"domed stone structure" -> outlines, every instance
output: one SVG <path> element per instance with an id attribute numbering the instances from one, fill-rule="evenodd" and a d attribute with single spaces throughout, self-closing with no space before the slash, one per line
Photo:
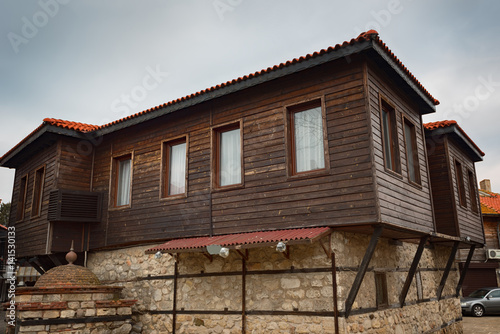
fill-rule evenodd
<path id="1" fill-rule="evenodd" d="M 102 285 L 101 283 L 95 274 L 87 268 L 73 264 L 77 258 L 77 254 L 73 251 L 73 243 L 70 252 L 66 255 L 67 265 L 58 266 L 49 270 L 39 278 L 35 285 L 36 288 L 52 288 L 78 286 L 81 287 Z"/>
<path id="2" fill-rule="evenodd" d="M 58 266 L 51 269 L 42 275 L 38 280 L 35 285 L 36 288 L 54 288 L 58 287 L 85 286 L 98 286 L 102 284 L 94 273 L 87 268 L 72 264 L 68 264 L 66 265 Z"/>
<path id="3" fill-rule="evenodd" d="M 77 259 L 72 247 L 71 251 L 66 256 L 68 264 L 52 268 L 40 277 L 34 287 L 27 287 L 16 289 L 15 306 L 12 312 L 6 315 L 9 325 L 19 327 L 19 332 L 27 332 L 39 334 L 66 332 L 70 333 L 82 333 L 82 328 L 91 333 L 130 333 L 132 326 L 132 307 L 137 300 L 119 299 L 123 287 L 102 285 L 96 275 L 87 268 L 73 264 Z"/>

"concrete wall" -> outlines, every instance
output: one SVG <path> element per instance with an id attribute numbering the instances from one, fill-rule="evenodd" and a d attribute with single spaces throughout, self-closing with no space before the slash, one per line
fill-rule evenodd
<path id="1" fill-rule="evenodd" d="M 406 242 L 396 246 L 383 237 L 378 244 L 348 319 L 339 316 L 340 333 L 403 333 L 448 332 L 461 333 L 461 311 L 458 299 L 453 297 L 459 274 L 455 265 L 449 276 L 441 300 L 436 301 L 436 292 L 451 249 L 447 247 L 439 246 L 425 250 L 419 265 L 419 273 L 422 285 L 422 296 L 418 296 L 416 278 L 412 283 L 404 309 L 398 306 L 399 295 L 418 245 Z M 289 259 L 271 247 L 250 249 L 246 263 L 245 287 L 246 333 L 334 333 L 332 263 L 317 241 L 309 245 L 291 245 Z M 242 257 L 233 250 L 227 259 L 215 256 L 212 262 L 201 254 L 181 254 L 178 265 L 179 277 L 177 281 L 176 333 L 242 333 L 242 298 L 243 292 Z M 144 251 L 154 245 L 149 245 L 117 250 L 103 251 L 90 254 L 88 265 L 104 284 L 124 286 L 123 298 L 139 299 L 134 308 L 134 331 L 140 333 L 171 333 L 172 326 L 174 258 L 167 254 L 156 260 L 153 255 L 145 255 Z M 345 302 L 371 236 L 334 232 L 330 240 L 326 236 L 322 241 L 326 247 L 330 241 L 332 250 L 336 255 L 338 309 L 343 316 Z M 374 275 L 376 271 L 386 273 L 389 306 L 377 311 Z M 293 265 L 294 273 L 277 273 L 272 270 L 289 270 Z M 315 269 L 316 272 L 299 273 L 300 269 Z M 190 310 L 205 311 L 205 314 L 189 314 Z M 194 277 L 181 277 L 184 275 L 203 273 Z M 222 276 L 210 276 L 211 273 L 226 273 Z M 312 312 L 294 315 L 293 312 Z"/>

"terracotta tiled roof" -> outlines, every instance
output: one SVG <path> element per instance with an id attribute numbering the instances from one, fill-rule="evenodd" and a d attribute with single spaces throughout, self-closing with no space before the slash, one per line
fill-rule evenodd
<path id="1" fill-rule="evenodd" d="M 369 31 L 362 33 L 356 38 L 344 42 L 313 53 L 276 65 L 230 81 L 205 89 L 195 93 L 163 104 L 126 117 L 104 125 L 103 124 L 102 128 L 108 127 L 135 117 L 181 102 L 185 101 L 197 96 L 223 88 L 227 86 L 269 73 L 307 60 L 321 56 L 328 53 L 336 51 L 342 48 L 362 42 L 372 40 L 376 42 L 386 53 L 400 68 L 435 105 L 438 105 L 440 102 L 432 96 L 398 58 L 394 54 L 379 37 L 377 31 L 373 30 L 369 30 Z"/>
<path id="2" fill-rule="evenodd" d="M 483 214 L 500 214 L 500 194 L 486 191 L 485 190 L 481 190 L 481 192 L 483 192 L 487 194 L 487 195 L 480 194 L 480 199 L 482 211 Z"/>
<path id="3" fill-rule="evenodd" d="M 461 132 L 464 137 L 468 139 L 473 146 L 483 156 L 486 154 L 474 143 L 474 142 L 458 124 L 455 120 L 443 120 L 445 121 L 440 121 L 427 123 L 423 124 L 425 129 L 429 130 L 433 130 L 441 128 L 445 128 L 455 126 Z"/>
<path id="4" fill-rule="evenodd" d="M 371 40 L 383 50 L 387 55 L 400 69 L 434 105 L 438 105 L 439 101 L 432 96 L 378 36 L 378 32 L 374 30 L 369 30 L 350 40 L 307 55 L 252 73 L 200 91 L 137 113 L 100 126 L 76 122 L 50 118 L 44 119 L 44 123 L 19 143 L 2 157 L 0 159 L 1 160 L 12 152 L 35 133 L 41 129 L 44 125 L 50 125 L 82 132 L 89 132 L 110 127 L 114 125 L 155 111 L 169 106 L 174 105 L 211 92 L 257 77 L 315 58 L 319 57 L 346 47 Z"/>
<path id="5" fill-rule="evenodd" d="M 214 245 L 218 245 L 223 247 L 240 246 L 256 244 L 275 243 L 282 241 L 315 240 L 320 237 L 329 233 L 330 227 L 318 227 L 316 228 L 293 229 L 283 230 L 267 231 L 244 233 L 232 234 L 209 237 L 204 237 L 177 239 L 169 241 L 161 245 L 146 250 L 146 253 L 156 253 L 157 251 L 166 252 L 175 252 L 181 250 L 204 250 L 207 246 Z"/>
<path id="6" fill-rule="evenodd" d="M 51 125 L 63 128 L 77 131 L 86 133 L 87 132 L 95 131 L 95 130 L 99 129 L 99 126 L 77 122 L 50 118 L 46 118 L 42 121 L 46 124 Z"/>

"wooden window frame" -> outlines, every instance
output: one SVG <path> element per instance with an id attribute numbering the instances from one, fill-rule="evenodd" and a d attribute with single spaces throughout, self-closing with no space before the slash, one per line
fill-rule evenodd
<path id="1" fill-rule="evenodd" d="M 293 178 L 307 177 L 319 174 L 327 174 L 330 169 L 330 164 L 326 115 L 326 107 L 323 97 L 316 97 L 311 99 L 300 101 L 300 102 L 285 106 L 284 111 L 286 123 L 285 125 L 287 149 L 287 173 L 288 177 Z M 305 111 L 317 107 L 321 107 L 322 121 L 323 145 L 324 163 L 324 167 L 317 169 L 299 172 L 296 172 L 295 133 L 295 128 L 294 115 L 299 112 Z"/>
<path id="2" fill-rule="evenodd" d="M 232 189 L 240 188 L 244 187 L 244 180 L 245 176 L 244 172 L 243 147 L 243 123 L 242 119 L 231 122 L 225 123 L 215 126 L 211 127 L 212 145 L 212 149 L 211 164 L 212 168 L 211 179 L 212 191 L 220 191 Z M 220 186 L 220 135 L 225 132 L 234 130 L 239 128 L 240 132 L 240 163 L 241 173 L 240 171 L 241 178 L 240 183 L 233 184 L 224 186 Z"/>
<path id="3" fill-rule="evenodd" d="M 171 199 L 178 198 L 187 197 L 188 189 L 188 168 L 189 146 L 189 135 L 183 135 L 177 137 L 171 138 L 162 142 L 161 147 L 161 156 L 162 162 L 160 180 L 161 180 L 160 191 L 160 199 Z M 185 162 L 185 189 L 184 193 L 170 195 L 169 192 L 170 160 L 170 149 L 171 147 L 182 143 L 186 143 Z"/>
<path id="4" fill-rule="evenodd" d="M 376 271 L 374 273 L 375 291 L 376 297 L 375 295 L 377 309 L 381 309 L 389 307 L 389 303 L 387 283 L 387 276 L 386 272 L 382 272 Z"/>
<path id="5" fill-rule="evenodd" d="M 19 185 L 19 191 L 16 210 L 16 221 L 21 221 L 24 219 L 26 207 L 27 194 L 29 178 L 29 174 L 26 174 L 20 178 Z"/>
<path id="6" fill-rule="evenodd" d="M 111 162 L 110 197 L 110 202 L 109 200 L 111 210 L 117 209 L 130 208 L 132 204 L 133 172 L 133 164 L 134 152 L 121 153 L 123 154 L 114 155 Z M 130 160 L 130 181 L 129 202 L 130 203 L 118 206 L 117 203 L 117 198 L 119 174 L 119 161 Z"/>
<path id="7" fill-rule="evenodd" d="M 420 163 L 418 148 L 417 139 L 417 126 L 410 120 L 407 117 L 403 116 L 403 129 L 405 149 L 406 154 L 407 168 L 408 179 L 410 183 L 419 187 L 421 186 L 421 182 Z M 409 162 L 410 162 L 409 156 L 410 152 L 409 153 L 407 149 L 408 145 L 406 134 L 406 128 L 407 124 L 410 128 L 412 139 L 412 143 L 411 143 L 413 158 L 413 166 L 415 174 L 415 180 L 412 180 L 410 176 L 410 166 Z"/>
<path id="8" fill-rule="evenodd" d="M 455 174 L 456 178 L 457 185 L 458 197 L 459 205 L 464 208 L 468 207 L 467 206 L 467 202 L 465 189 L 465 185 L 463 172 L 463 168 L 461 162 L 456 159 L 454 159 Z"/>
<path id="9" fill-rule="evenodd" d="M 384 167 L 387 172 L 398 174 L 396 175 L 401 176 L 401 162 L 398 131 L 398 120 L 396 107 L 386 98 L 379 94 L 380 122 Z M 389 123 L 388 128 L 389 128 L 388 139 L 390 152 L 389 152 L 392 168 L 388 165 L 386 147 L 386 133 L 384 129 L 384 112 L 389 115 L 388 119 Z"/>
<path id="10" fill-rule="evenodd" d="M 35 170 L 34 174 L 33 191 L 32 195 L 31 212 L 31 218 L 35 218 L 40 217 L 43 199 L 43 195 L 45 176 L 45 164 Z"/>
<path id="11" fill-rule="evenodd" d="M 477 197 L 477 191 L 476 180 L 475 175 L 472 170 L 468 169 L 467 168 L 467 173 L 469 189 L 469 193 L 471 201 L 471 211 L 477 214 L 479 213 L 479 207 Z"/>

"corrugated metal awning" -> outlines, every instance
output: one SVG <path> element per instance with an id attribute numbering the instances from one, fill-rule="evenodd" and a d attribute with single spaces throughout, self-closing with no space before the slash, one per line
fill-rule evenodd
<path id="1" fill-rule="evenodd" d="M 153 254 L 159 251 L 163 253 L 198 252 L 205 252 L 207 246 L 216 245 L 232 249 L 244 249 L 269 246 L 281 241 L 285 242 L 289 245 L 296 244 L 312 243 L 331 232 L 330 227 L 317 227 L 311 228 L 280 230 L 255 232 L 223 235 L 210 237 L 202 237 L 178 239 L 171 240 L 161 245 L 146 250 L 146 254 Z"/>

